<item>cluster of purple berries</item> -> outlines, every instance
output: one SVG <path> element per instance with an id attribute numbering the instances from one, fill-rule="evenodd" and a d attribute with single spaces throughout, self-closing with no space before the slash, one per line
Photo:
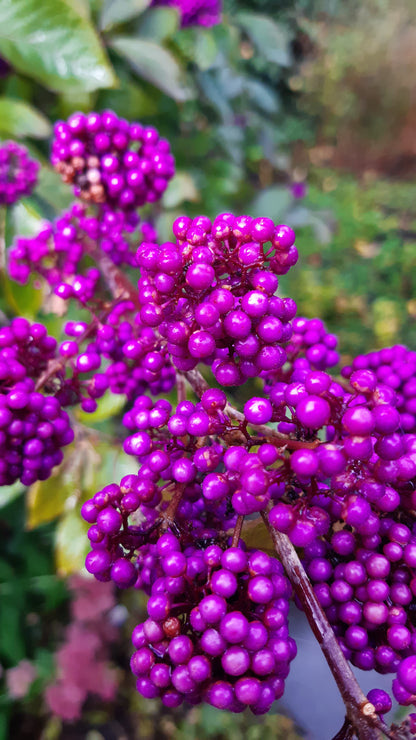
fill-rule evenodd
<path id="1" fill-rule="evenodd" d="M 98 399 L 109 388 L 112 393 L 126 395 L 128 399 L 133 399 L 138 395 L 148 390 L 155 395 L 170 392 L 175 382 L 175 373 L 165 352 L 161 351 L 160 342 L 152 329 L 142 326 L 133 303 L 129 301 L 121 301 L 116 303 L 103 322 L 93 319 L 91 323 L 76 321 L 67 322 L 64 329 L 67 338 L 59 345 L 59 352 L 67 367 L 72 369 L 72 389 L 78 384 L 79 391 L 84 390 L 91 399 Z M 84 411 L 95 411 L 95 402 L 89 400 Z"/>
<path id="2" fill-rule="evenodd" d="M 379 383 L 389 387 L 394 391 L 397 400 L 396 407 L 400 414 L 400 427 L 403 431 L 410 432 L 416 431 L 416 353 L 401 345 L 395 346 L 372 352 L 366 355 L 360 355 L 354 358 L 352 365 L 342 368 L 341 373 L 345 378 L 350 378 L 352 373 L 357 370 L 367 370 L 373 373 Z"/>
<path id="3" fill-rule="evenodd" d="M 184 701 L 194 704 L 204 701 L 222 709 L 240 713 L 248 706 L 256 715 L 268 712 L 274 700 L 282 696 L 290 662 L 296 655 L 296 643 L 289 637 L 287 621 L 291 588 L 280 563 L 261 551 L 246 551 L 240 547 L 223 548 L 217 542 L 201 548 L 197 543 L 182 549 L 179 538 L 165 532 L 157 541 L 156 548 L 160 563 L 161 575 L 154 580 L 147 607 L 148 619 L 134 629 L 132 638 L 135 651 L 131 659 L 131 668 L 137 679 L 137 690 L 147 698 L 160 697 L 164 706 L 177 707 Z"/>
<path id="4" fill-rule="evenodd" d="M 90 302 L 96 293 L 100 272 L 96 267 L 84 268 L 85 257 L 95 260 L 101 255 L 105 255 L 116 265 L 136 265 L 136 244 L 140 237 L 156 239 L 156 232 L 148 222 L 139 223 L 139 218 L 132 219 L 124 212 L 114 212 L 103 205 L 100 214 L 91 215 L 84 204 L 76 202 L 53 223 L 47 223 L 35 237 L 18 237 L 9 254 L 9 273 L 13 280 L 25 284 L 33 274 L 42 276 L 57 295 L 64 299 L 74 298 L 84 304 Z"/>
<path id="5" fill-rule="evenodd" d="M 62 407 L 81 403 L 82 410 L 92 412 L 105 391 L 125 394 L 130 404 L 121 421 L 128 432 L 123 449 L 139 463 L 139 471 L 103 488 L 82 505 L 82 517 L 89 523 L 87 569 L 99 581 L 112 581 L 120 588 L 140 588 L 149 595 L 148 619 L 134 629 L 132 666 L 139 692 L 147 698 L 159 697 L 167 707 L 203 701 L 238 713 L 248 706 L 255 713 L 265 713 L 281 694 L 296 647 L 288 634 L 287 619 L 291 589 L 280 562 L 259 551 L 247 551 L 240 537 L 245 518 L 261 514 L 275 531 L 286 534 L 303 555 L 308 576 L 347 659 L 359 668 L 394 674 L 393 695 L 403 705 L 416 704 L 416 510 L 416 353 L 398 346 L 356 357 L 337 383 L 326 371 L 338 363 L 337 341 L 320 320 L 297 317 L 294 300 L 276 295 L 279 280 L 298 260 L 293 230 L 268 219 L 222 213 L 214 219 L 179 217 L 173 224 L 174 241 L 158 245 L 152 225 L 141 223 L 135 209 L 160 198 L 175 170 L 169 144 L 153 129 L 123 121 L 110 111 L 85 115 L 77 113 L 56 125 L 51 162 L 88 206 L 79 202 L 32 239 L 19 239 L 10 254 L 10 275 L 22 283 L 33 273 L 42 276 L 62 300 L 74 299 L 91 313 L 90 321 L 68 320 L 59 349 L 43 327 L 18 318 L 0 332 L 0 482 L 9 483 L 19 478 L 25 485 L 48 477 L 74 435 Z M 196 369 L 200 362 L 209 366 L 219 386 L 238 386 L 256 378 L 256 395 L 247 399 L 242 413 L 231 406 L 223 389 L 209 388 Z M 220 10 L 218 2 L 181 3 L 182 25 L 212 25 Z M 377 688 L 368 697 L 379 714 L 389 710 L 390 698 Z M 118 266 L 140 267 L 137 291 Z M 169 392 L 178 380 L 178 405 L 149 397 Z M 199 400 L 186 399 L 186 382 L 194 388 Z"/>
<path id="6" fill-rule="evenodd" d="M 221 0 L 152 0 L 151 6 L 169 6 L 177 8 L 180 13 L 182 27 L 196 26 L 211 27 L 221 22 Z"/>
<path id="7" fill-rule="evenodd" d="M 36 184 L 39 166 L 38 162 L 31 158 L 26 148 L 18 144 L 14 141 L 6 141 L 0 148 L 0 205 L 11 205 L 25 195 L 30 195 Z"/>
<path id="8" fill-rule="evenodd" d="M 292 299 L 283 299 L 274 295 L 278 286 L 277 275 L 284 274 L 297 260 L 294 231 L 286 226 L 277 226 L 268 218 L 237 217 L 225 212 L 212 221 L 203 215 L 193 219 L 182 217 L 174 221 L 173 228 L 176 243 L 167 242 L 160 246 L 145 242 L 138 248 L 137 259 L 141 272 L 138 287 L 139 300 L 142 305 L 140 316 L 145 325 L 155 327 L 164 339 L 175 366 L 183 372 L 192 369 L 201 361 L 211 366 L 217 382 L 224 386 L 239 386 L 249 378 L 275 371 L 286 362 L 286 353 L 283 346 L 292 336 L 291 322 L 296 312 L 296 305 Z"/>
<path id="9" fill-rule="evenodd" d="M 348 527 L 332 532 L 330 537 L 318 540 L 305 547 L 304 554 L 306 571 L 314 586 L 314 590 L 336 634 L 344 654 L 354 665 L 363 670 L 375 670 L 381 673 L 398 673 L 393 682 L 393 694 L 399 703 L 407 705 L 416 702 L 416 628 L 415 624 L 416 568 L 416 526 L 410 517 L 402 516 L 394 518 L 388 516 L 380 520 L 379 532 L 363 535 Z"/>
<path id="10" fill-rule="evenodd" d="M 55 124 L 54 131 L 55 136 L 52 147 L 51 162 L 65 182 L 73 184 L 75 195 L 88 202 L 107 205 L 113 211 L 121 210 L 130 212 L 147 203 L 151 203 L 160 199 L 174 173 L 174 161 L 168 141 L 160 138 L 156 129 L 121 119 L 112 111 L 108 110 L 91 114 L 74 113 L 67 122 L 61 121 Z"/>
<path id="11" fill-rule="evenodd" d="M 0 329 L 0 485 L 10 484 L 20 479 L 23 484 L 29 485 L 38 480 L 43 480 L 49 477 L 54 466 L 63 461 L 62 447 L 72 442 L 74 436 L 67 413 L 63 411 L 59 402 L 53 395 L 46 395 L 37 391 L 35 381 L 45 371 L 48 361 L 54 358 L 56 350 L 56 339 L 47 335 L 45 327 L 40 324 L 30 324 L 25 318 L 14 318 L 9 326 Z"/>

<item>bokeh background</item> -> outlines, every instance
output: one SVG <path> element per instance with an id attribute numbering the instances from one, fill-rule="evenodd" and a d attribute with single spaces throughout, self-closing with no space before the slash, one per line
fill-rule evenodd
<path id="1" fill-rule="evenodd" d="M 281 280 L 281 292 L 296 298 L 301 315 L 323 317 L 330 331 L 338 334 L 343 363 L 354 355 L 394 343 L 416 344 L 416 3 L 405 0 L 224 0 L 221 22 L 211 28 L 196 25 L 181 29 L 179 9 L 137 0 L 0 0 L 0 138 L 21 140 L 42 164 L 38 189 L 6 214 L 6 247 L 19 234 L 35 234 L 43 219 L 52 219 L 71 202 L 71 195 L 47 163 L 53 123 L 75 112 L 112 108 L 121 116 L 154 126 L 170 141 L 178 171 L 158 207 L 146 214 L 155 221 L 162 238 L 169 238 L 172 220 L 181 213 L 215 215 L 222 210 L 266 216 L 296 228 L 300 264 Z M 129 634 L 144 610 L 141 596 L 115 594 L 108 584 L 97 584 L 80 576 L 85 552 L 85 528 L 78 514 L 79 504 L 99 488 L 126 473 L 129 463 L 117 450 L 118 397 L 89 418 L 84 440 L 68 452 L 60 474 L 27 490 L 20 485 L 0 488 L 0 738 L 115 740 L 238 740 L 329 739 L 342 724 L 342 709 L 328 673 L 299 617 L 293 619 L 300 649 L 289 679 L 287 696 L 267 718 L 221 713 L 208 706 L 171 712 L 138 697 L 129 670 Z M 41 319 L 58 336 L 64 317 L 55 316 L 41 289 L 34 285 L 20 287 L 7 278 L 6 257 L 0 254 L 1 321 L 18 314 Z M 365 688 L 382 684 L 366 675 Z"/>

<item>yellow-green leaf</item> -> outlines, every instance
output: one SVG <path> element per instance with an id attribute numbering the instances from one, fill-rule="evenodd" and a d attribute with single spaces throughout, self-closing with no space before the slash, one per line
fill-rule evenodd
<path id="1" fill-rule="evenodd" d="M 80 421 L 85 424 L 90 425 L 95 423 L 104 421 L 116 415 L 121 412 L 125 405 L 127 400 L 126 396 L 122 394 L 107 393 L 101 398 L 97 400 L 97 410 L 93 413 L 87 413 L 80 410 L 77 412 L 77 416 Z"/>
<path id="2" fill-rule="evenodd" d="M 244 522 L 242 533 L 242 538 L 248 547 L 260 549 L 267 552 L 272 555 L 276 555 L 271 538 L 262 520 L 252 520 L 254 521 Z"/>
<path id="3" fill-rule="evenodd" d="M 87 537 L 87 533 L 89 526 L 81 517 L 78 509 L 74 509 L 64 516 L 60 521 L 56 529 L 55 552 L 56 567 L 59 574 L 65 576 L 78 572 L 83 568 L 86 555 L 89 549 L 89 542 Z"/>
<path id="4" fill-rule="evenodd" d="M 61 515 L 64 511 L 69 498 L 74 495 L 75 485 L 68 480 L 64 480 L 62 475 L 59 471 L 57 474 L 44 481 L 37 481 L 28 489 L 27 498 L 27 516 L 26 525 L 28 529 L 32 529 L 50 521 Z"/>

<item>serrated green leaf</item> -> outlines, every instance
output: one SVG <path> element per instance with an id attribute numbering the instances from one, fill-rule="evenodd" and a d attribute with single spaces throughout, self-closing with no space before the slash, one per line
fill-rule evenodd
<path id="1" fill-rule="evenodd" d="M 112 39 L 110 43 L 112 48 L 129 62 L 131 66 L 139 75 L 153 84 L 169 96 L 178 101 L 183 102 L 191 97 L 191 93 L 185 84 L 182 70 L 173 55 L 168 51 L 153 41 L 132 38 L 125 36 L 119 36 Z"/>
<path id="2" fill-rule="evenodd" d="M 58 517 L 64 512 L 69 497 L 73 495 L 75 486 L 69 480 L 64 480 L 62 474 L 59 473 L 44 481 L 37 481 L 28 489 L 27 498 L 27 514 L 26 525 L 27 529 L 33 529 Z"/>
<path id="3" fill-rule="evenodd" d="M 288 30 L 265 15 L 248 12 L 242 12 L 237 15 L 236 20 L 238 24 L 242 26 L 244 30 L 260 54 L 268 61 L 284 67 L 290 66 L 291 62 L 290 48 L 289 46 L 290 38 Z"/>
<path id="4" fill-rule="evenodd" d="M 59 522 L 56 529 L 55 550 L 56 569 L 60 575 L 69 575 L 75 572 L 79 572 L 84 566 L 85 558 L 89 548 L 87 534 L 89 526 L 81 517 L 79 511 L 73 510 L 64 516 Z"/>
<path id="5" fill-rule="evenodd" d="M 33 107 L 22 101 L 11 99 L 13 98 L 0 97 L 0 133 L 17 138 L 24 137 L 41 138 L 47 138 L 51 132 L 51 126 L 48 120 L 38 111 Z"/>
<path id="6" fill-rule="evenodd" d="M 116 85 L 116 77 L 94 28 L 84 11 L 72 0 L 0 0 L 0 52 L 17 70 L 40 82 L 50 89 L 60 91 L 72 88 L 87 90 L 110 87 Z"/>
<path id="7" fill-rule="evenodd" d="M 194 180 L 190 174 L 186 172 L 177 171 L 164 194 L 163 199 L 163 204 L 165 208 L 174 208 L 186 201 L 197 202 L 200 198 L 200 196 Z"/>
<path id="8" fill-rule="evenodd" d="M 179 24 L 179 13 L 177 8 L 171 7 L 156 7 L 149 10 L 143 17 L 140 22 L 139 30 L 140 38 L 146 38 L 157 42 L 161 42 L 170 37 L 177 31 Z"/>
<path id="9" fill-rule="evenodd" d="M 107 393 L 101 398 L 97 400 L 97 410 L 93 413 L 87 413 L 80 410 L 77 413 L 77 418 L 83 423 L 89 425 L 107 420 L 121 412 L 125 405 L 127 400 L 126 396 L 122 394 Z"/>
<path id="10" fill-rule="evenodd" d="M 103 6 L 100 17 L 99 24 L 100 29 L 105 31 L 112 26 L 131 20 L 142 13 L 150 4 L 151 0 L 105 0 Z"/>

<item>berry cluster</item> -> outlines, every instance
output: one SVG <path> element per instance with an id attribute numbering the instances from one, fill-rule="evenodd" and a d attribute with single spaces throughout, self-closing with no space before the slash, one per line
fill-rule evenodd
<path id="1" fill-rule="evenodd" d="M 172 229 L 177 243 L 166 242 L 160 246 L 146 242 L 138 249 L 137 260 L 142 272 L 137 286 L 141 307 L 140 318 L 145 325 L 155 327 L 166 340 L 168 350 L 176 367 L 183 372 L 192 369 L 201 361 L 211 366 L 217 382 L 224 386 L 239 386 L 249 378 L 275 371 L 286 362 L 286 353 L 283 346 L 292 336 L 291 320 L 297 311 L 293 300 L 274 296 L 278 286 L 277 275 L 284 274 L 297 260 L 294 232 L 287 226 L 277 226 L 268 218 L 236 217 L 225 212 L 211 222 L 205 215 L 192 219 L 181 217 L 174 222 Z"/>
<path id="2" fill-rule="evenodd" d="M 391 388 L 395 393 L 397 400 L 397 409 L 400 413 L 400 428 L 407 432 L 416 432 L 416 353 L 401 345 L 397 345 L 354 358 L 352 365 L 342 368 L 341 373 L 345 378 L 350 378 L 352 373 L 357 370 L 367 370 L 374 374 L 378 382 Z"/>
<path id="3" fill-rule="evenodd" d="M 30 195 L 36 184 L 39 164 L 29 156 L 27 149 L 13 141 L 6 141 L 0 148 L 0 205 L 11 205 L 25 195 Z"/>
<path id="4" fill-rule="evenodd" d="M 154 580 L 147 607 L 148 619 L 134 629 L 132 640 L 136 649 L 131 660 L 132 671 L 137 677 L 137 690 L 147 698 L 161 697 L 164 706 L 175 707 L 186 701 L 193 704 L 205 701 L 219 708 L 239 712 L 248 706 L 256 714 L 267 713 L 273 701 L 283 695 L 284 681 L 288 674 L 290 661 L 296 656 L 296 645 L 288 635 L 287 618 L 291 588 L 280 563 L 261 551 L 245 551 L 240 547 L 222 548 L 217 542 L 201 548 L 193 544 L 182 550 L 179 539 L 168 532 L 159 538 L 156 547 L 160 562 L 161 575 Z"/>
<path id="5" fill-rule="evenodd" d="M 169 146 L 154 129 L 128 123 L 110 112 L 78 114 L 56 125 L 52 162 L 82 200 L 32 239 L 19 239 L 10 254 L 10 274 L 23 283 L 34 273 L 42 277 L 62 300 L 83 306 L 83 318 L 67 321 L 59 349 L 43 327 L 16 318 L 0 335 L 0 483 L 20 479 L 27 484 L 47 477 L 73 435 L 63 406 L 79 404 L 84 411 L 93 412 L 105 391 L 125 394 L 129 404 L 121 420 L 127 431 L 123 450 L 136 460 L 139 471 L 101 489 L 82 505 L 82 516 L 90 524 L 86 569 L 99 580 L 148 593 L 148 619 L 134 629 L 132 666 L 139 692 L 147 698 L 159 697 L 167 707 L 204 701 L 238 713 L 248 706 L 255 713 L 264 713 L 281 694 L 296 647 L 288 635 L 287 618 L 291 589 L 280 562 L 261 551 L 247 551 L 239 536 L 260 515 L 268 525 L 277 553 L 281 542 L 301 549 L 307 573 L 346 658 L 359 668 L 394 674 L 393 695 L 403 705 L 416 704 L 416 527 L 414 515 L 416 507 L 416 353 L 399 346 L 355 358 L 336 381 L 327 371 L 338 363 L 337 339 L 320 320 L 297 317 L 294 300 L 277 295 L 279 280 L 298 260 L 293 230 L 268 219 L 222 213 L 214 219 L 180 217 L 173 223 L 173 240 L 159 245 L 152 225 L 140 222 L 136 208 L 159 199 L 175 169 Z M 210 387 L 196 366 L 206 364 L 221 387 L 250 384 L 242 412 L 231 405 L 223 389 Z M 182 24 L 213 24 L 218 2 L 182 4 Z M 376 688 L 367 697 L 377 713 L 387 712 L 391 702 L 386 693 Z M 178 404 L 149 397 L 170 391 L 177 382 Z M 137 291 L 121 267 L 140 268 Z M 300 571 L 291 579 L 296 591 Z M 186 397 L 190 386 L 197 398 Z"/>
<path id="6" fill-rule="evenodd" d="M 362 535 L 348 527 L 334 531 L 330 537 L 317 541 L 306 547 L 304 552 L 306 572 L 314 585 L 315 592 L 336 634 L 344 654 L 354 665 L 363 670 L 375 670 L 381 673 L 398 673 L 393 682 L 393 693 L 400 704 L 413 704 L 416 699 L 416 685 L 415 681 L 416 659 L 415 599 L 416 591 L 416 527 L 408 517 L 409 527 L 399 519 L 388 516 L 381 520 L 378 533 Z"/>
<path id="7" fill-rule="evenodd" d="M 51 162 L 65 182 L 73 184 L 75 195 L 88 202 L 107 205 L 111 210 L 133 211 L 139 206 L 159 200 L 174 172 L 174 163 L 169 144 L 165 139 L 161 139 L 156 129 L 121 119 L 112 111 L 108 110 L 101 113 L 91 113 L 87 115 L 75 113 L 65 122 L 60 120 L 54 127 L 55 138 L 52 145 Z"/>
<path id="8" fill-rule="evenodd" d="M 63 411 L 57 398 L 36 391 L 35 379 L 39 378 L 46 368 L 48 361 L 55 357 L 56 339 L 47 335 L 45 327 L 40 324 L 30 324 L 25 318 L 15 318 L 8 327 L 0 328 L 0 485 L 10 484 L 19 479 L 26 485 L 49 477 L 54 466 L 62 462 L 63 456 L 61 448 L 71 442 L 74 436 L 67 413 Z"/>
<path id="9" fill-rule="evenodd" d="M 9 258 L 9 273 L 13 280 L 25 284 L 33 273 L 42 276 L 57 295 L 64 299 L 74 298 L 84 304 L 90 302 L 96 293 L 100 272 L 96 267 L 86 269 L 84 265 L 87 258 L 99 261 L 100 255 L 105 255 L 116 265 L 136 265 L 136 244 L 140 237 L 156 239 L 156 233 L 151 224 L 130 218 L 125 212 L 114 212 L 103 206 L 99 215 L 91 215 L 84 204 L 76 202 L 53 223 L 47 223 L 35 237 L 19 237 L 10 251 Z"/>

